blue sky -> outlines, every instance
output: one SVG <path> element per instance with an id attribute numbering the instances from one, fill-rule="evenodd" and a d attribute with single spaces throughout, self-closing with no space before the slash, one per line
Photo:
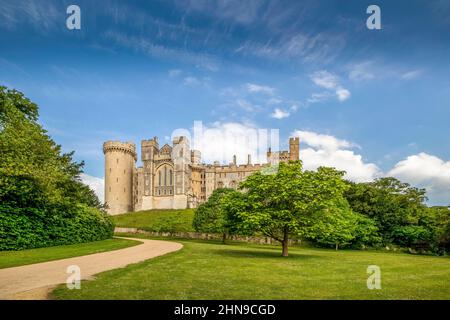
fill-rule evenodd
<path id="1" fill-rule="evenodd" d="M 40 120 L 55 140 L 66 150 L 76 150 L 76 160 L 86 160 L 85 180 L 100 191 L 103 177 L 102 142 L 109 139 L 140 141 L 157 135 L 165 143 L 175 128 L 190 128 L 197 119 L 207 128 L 238 131 L 247 128 L 275 128 L 280 130 L 281 147 L 285 149 L 288 136 L 299 135 L 301 140 L 301 156 L 307 169 L 329 164 L 346 170 L 350 179 L 365 181 L 390 174 L 419 187 L 428 187 L 431 204 L 450 204 L 450 145 L 448 121 L 450 117 L 450 3 L 446 1 L 216 1 L 18 1 L 0 0 L 0 83 L 22 91 L 40 106 Z M 66 25 L 66 9 L 72 3 L 81 7 L 81 30 L 67 30 Z M 367 7 L 375 3 L 381 8 L 382 30 L 366 29 Z M 212 149 L 218 141 L 210 141 L 203 146 L 205 156 L 209 145 Z"/>

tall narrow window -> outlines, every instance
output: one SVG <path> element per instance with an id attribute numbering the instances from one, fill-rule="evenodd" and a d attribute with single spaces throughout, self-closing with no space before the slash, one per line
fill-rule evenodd
<path id="1" fill-rule="evenodd" d="M 169 170 L 169 176 L 170 186 L 174 185 L 173 184 L 172 177 L 172 170 Z"/>
<path id="2" fill-rule="evenodd" d="M 167 186 L 167 166 L 165 166 L 164 169 L 164 186 Z"/>
<path id="3" fill-rule="evenodd" d="M 161 171 L 159 171 L 159 176 L 158 174 L 159 178 L 159 186 L 161 186 Z"/>

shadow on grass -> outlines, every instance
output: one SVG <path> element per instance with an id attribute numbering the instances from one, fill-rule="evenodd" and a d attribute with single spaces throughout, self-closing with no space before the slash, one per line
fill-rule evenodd
<path id="1" fill-rule="evenodd" d="M 281 261 L 283 259 L 295 260 L 316 259 L 320 259 L 324 257 L 313 255 L 294 253 L 290 253 L 288 257 L 281 257 L 281 249 L 275 250 L 277 248 L 268 248 L 265 250 L 256 250 L 254 251 L 250 250 L 228 249 L 219 249 L 211 250 L 211 253 L 226 257 L 243 258 L 255 258 L 272 259 L 276 259 Z"/>

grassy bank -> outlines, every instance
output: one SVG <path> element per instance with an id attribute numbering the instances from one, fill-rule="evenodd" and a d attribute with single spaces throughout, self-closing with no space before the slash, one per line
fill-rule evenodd
<path id="1" fill-rule="evenodd" d="M 450 299 L 450 258 L 422 256 L 374 251 L 333 250 L 291 247 L 290 256 L 286 258 L 280 257 L 280 247 L 264 245 L 253 245 L 238 243 L 224 245 L 218 242 L 176 240 L 184 245 L 183 250 L 120 269 L 101 273 L 94 281 L 83 281 L 81 290 L 69 290 L 62 286 L 58 287 L 53 294 L 57 299 Z M 368 290 L 366 283 L 368 277 L 367 270 L 368 265 L 378 265 L 381 269 L 381 290 Z"/>
<path id="2" fill-rule="evenodd" d="M 194 213 L 194 209 L 186 209 L 182 210 L 152 210 L 129 213 L 118 215 L 113 217 L 116 226 L 121 227 L 130 227 L 137 228 L 148 231 L 167 232 L 183 232 L 194 231 L 192 224 Z"/>
<path id="3" fill-rule="evenodd" d="M 93 242 L 69 245 L 49 247 L 16 251 L 0 251 L 0 269 L 5 268 L 24 265 L 73 257 L 109 251 L 120 249 L 139 244 L 139 242 L 125 239 L 107 239 Z"/>

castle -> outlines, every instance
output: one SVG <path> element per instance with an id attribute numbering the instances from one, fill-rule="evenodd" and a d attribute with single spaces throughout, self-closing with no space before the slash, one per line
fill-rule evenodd
<path id="1" fill-rule="evenodd" d="M 289 151 L 282 151 L 272 152 L 270 148 L 267 152 L 267 164 L 252 164 L 250 154 L 246 165 L 237 165 L 235 156 L 233 156 L 233 162 L 228 165 L 222 165 L 217 162 L 210 164 L 201 163 L 201 151 L 190 150 L 190 143 L 186 137 L 174 137 L 172 146 L 165 144 L 160 148 L 157 137 L 152 139 L 141 141 L 141 155 L 142 167 L 136 167 L 137 156 L 135 143 L 129 142 L 108 141 L 103 144 L 103 150 L 105 157 L 105 201 L 108 213 L 113 215 L 133 211 L 153 209 L 176 209 L 195 208 L 201 203 L 207 200 L 214 190 L 221 187 L 236 188 L 241 181 L 254 172 L 278 162 L 285 162 L 299 159 L 299 137 L 289 138 Z"/>

